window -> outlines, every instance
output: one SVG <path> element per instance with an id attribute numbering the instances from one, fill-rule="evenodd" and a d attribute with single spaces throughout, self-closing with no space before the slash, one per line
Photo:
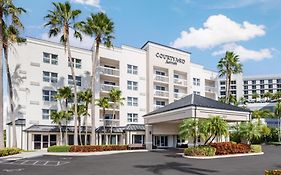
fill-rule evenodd
<path id="1" fill-rule="evenodd" d="M 236 81 L 234 80 L 230 82 L 232 83 L 230 84 L 236 84 Z"/>
<path id="2" fill-rule="evenodd" d="M 260 90 L 261 97 L 262 95 L 263 97 L 263 95 L 265 92 L 265 90 Z"/>
<path id="3" fill-rule="evenodd" d="M 252 94 L 255 94 L 256 92 L 256 90 L 252 90 Z"/>
<path id="4" fill-rule="evenodd" d="M 226 88 L 227 87 L 223 86 L 222 85 L 221 90 L 225 90 Z"/>
<path id="5" fill-rule="evenodd" d="M 127 72 L 128 74 L 132 74 L 137 75 L 138 73 L 138 66 L 130 65 L 128 63 L 127 68 Z"/>
<path id="6" fill-rule="evenodd" d="M 252 85 L 252 89 L 256 89 L 256 85 Z"/>
<path id="7" fill-rule="evenodd" d="M 236 91 L 230 91 L 232 92 L 230 93 L 235 95 L 236 93 Z"/>
<path id="8" fill-rule="evenodd" d="M 134 97 L 127 97 L 127 105 L 129 106 L 133 106 L 137 107 L 138 105 L 138 98 Z"/>
<path id="9" fill-rule="evenodd" d="M 127 122 L 138 122 L 138 114 L 134 113 L 127 113 Z"/>
<path id="10" fill-rule="evenodd" d="M 252 84 L 256 84 L 256 80 L 252 80 Z"/>
<path id="11" fill-rule="evenodd" d="M 247 85 L 248 83 L 248 81 L 244 81 L 244 84 Z"/>
<path id="12" fill-rule="evenodd" d="M 104 84 L 109 85 L 115 86 L 117 84 L 114 82 L 108 81 L 104 81 Z"/>
<path id="13" fill-rule="evenodd" d="M 48 120 L 52 118 L 50 117 L 52 112 L 57 112 L 57 110 L 43 109 L 42 110 L 42 119 L 44 120 Z"/>
<path id="14" fill-rule="evenodd" d="M 236 86 L 231 86 L 231 89 L 236 89 Z"/>
<path id="15" fill-rule="evenodd" d="M 277 79 L 277 83 L 281 83 L 281 79 Z"/>
<path id="16" fill-rule="evenodd" d="M 73 58 L 72 57 L 72 61 L 73 63 L 75 68 L 81 69 L 82 65 L 82 63 L 81 59 Z M 69 60 L 68 62 L 68 66 L 71 67 L 71 64 Z"/>
<path id="17" fill-rule="evenodd" d="M 244 89 L 248 89 L 248 86 L 244 86 Z"/>
<path id="18" fill-rule="evenodd" d="M 220 94 L 222 95 L 226 95 L 226 92 L 225 91 L 221 91 Z"/>
<path id="19" fill-rule="evenodd" d="M 179 93 L 179 89 L 174 89 L 175 94 L 176 93 Z"/>
<path id="20" fill-rule="evenodd" d="M 260 80 L 260 84 L 264 84 L 264 80 Z"/>
<path id="21" fill-rule="evenodd" d="M 127 81 L 127 88 L 128 90 L 132 90 L 137 91 L 138 89 L 138 82 L 132 81 Z"/>
<path id="22" fill-rule="evenodd" d="M 156 104 L 158 106 L 165 106 L 166 102 L 165 104 L 165 101 L 158 101 L 157 99 Z"/>
<path id="23" fill-rule="evenodd" d="M 69 85 L 73 85 L 74 84 L 73 81 L 73 76 L 72 75 L 68 75 L 68 83 Z M 81 77 L 79 76 L 75 76 L 76 81 L 76 85 L 79 86 L 81 86 Z"/>
<path id="24" fill-rule="evenodd" d="M 193 85 L 198 86 L 200 86 L 200 79 L 196 78 L 193 78 Z"/>
<path id="25" fill-rule="evenodd" d="M 198 91 L 193 91 L 194 94 L 200 95 L 200 92 Z"/>
<path id="26" fill-rule="evenodd" d="M 268 88 L 271 89 L 273 88 L 273 85 L 268 85 Z"/>
<path id="27" fill-rule="evenodd" d="M 226 82 L 224 81 L 220 81 L 220 85 L 225 85 Z"/>
<path id="28" fill-rule="evenodd" d="M 265 86 L 264 85 L 260 85 L 260 89 L 264 89 Z"/>
<path id="29" fill-rule="evenodd" d="M 53 102 L 57 100 L 53 97 L 56 95 L 56 91 L 50 90 L 43 90 L 43 101 L 46 101 Z"/>
<path id="30" fill-rule="evenodd" d="M 175 79 L 179 79 L 179 75 L 178 74 L 174 74 L 174 77 Z"/>
<path id="31" fill-rule="evenodd" d="M 144 144 L 144 137 L 146 136 L 142 135 L 133 135 L 133 143 L 136 144 Z"/>
<path id="32" fill-rule="evenodd" d="M 53 54 L 49 53 L 43 52 L 43 62 L 46 63 L 56 65 L 58 64 L 58 55 Z"/>
<path id="33" fill-rule="evenodd" d="M 162 71 L 156 70 L 155 73 L 156 75 L 165 76 L 166 76 L 166 73 Z"/>
<path id="34" fill-rule="evenodd" d="M 166 91 L 166 88 L 163 86 L 156 85 L 156 90 L 162 91 Z"/>
<path id="35" fill-rule="evenodd" d="M 43 71 L 43 81 L 46 82 L 57 83 L 58 75 L 59 74 L 51 72 Z"/>
<path id="36" fill-rule="evenodd" d="M 248 94 L 248 91 L 244 91 L 244 94 Z"/>

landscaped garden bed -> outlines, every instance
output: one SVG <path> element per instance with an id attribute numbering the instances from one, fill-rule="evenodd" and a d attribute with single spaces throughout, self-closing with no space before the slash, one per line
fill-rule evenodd
<path id="1" fill-rule="evenodd" d="M 266 170 L 264 175 L 281 175 L 281 170 Z"/>
<path id="2" fill-rule="evenodd" d="M 71 145 L 73 146 L 69 146 L 65 145 L 67 146 L 52 146 L 48 148 L 48 152 L 95 152 L 110 151 L 127 150 L 128 150 L 128 145 L 87 145 L 77 146 Z"/>
<path id="3" fill-rule="evenodd" d="M 240 156 L 247 155 L 257 155 L 262 154 L 262 150 L 261 145 L 251 145 L 232 142 L 220 142 L 218 143 L 212 143 L 206 146 L 200 146 L 188 148 L 187 147 L 184 151 L 184 156 L 191 157 L 189 156 L 198 157 L 218 157 L 216 158 L 223 157 L 229 157 L 237 155 L 242 155 Z"/>
<path id="4" fill-rule="evenodd" d="M 18 148 L 2 148 L 4 149 L 0 149 L 0 157 L 9 156 L 9 155 L 20 154 L 18 153 L 22 152 L 22 150 Z"/>

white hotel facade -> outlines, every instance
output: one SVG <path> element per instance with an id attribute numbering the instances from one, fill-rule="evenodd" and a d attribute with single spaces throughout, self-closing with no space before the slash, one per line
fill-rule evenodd
<path id="1" fill-rule="evenodd" d="M 207 97 L 214 99 L 218 98 L 218 88 L 217 73 L 212 71 L 206 70 L 203 66 L 196 64 L 190 62 L 190 53 L 149 41 L 141 48 L 136 48 L 124 45 L 119 48 L 114 47 L 110 49 L 103 47 L 100 48 L 100 63 L 97 69 L 97 75 L 96 98 L 107 96 L 109 92 L 112 88 L 117 88 L 122 91 L 122 95 L 125 99 L 124 104 L 118 107 L 116 116 L 114 122 L 113 138 L 113 143 L 118 144 L 144 143 L 145 138 L 144 115 L 156 109 L 164 106 L 189 94 L 195 93 Z M 11 48 L 9 53 L 11 69 L 11 73 L 17 70 L 17 74 L 13 73 L 14 90 L 16 95 L 15 100 L 16 111 L 17 141 L 18 147 L 30 150 L 47 148 L 48 146 L 57 144 L 59 139 L 59 133 L 55 123 L 54 125 L 49 117 L 52 110 L 60 110 L 59 103 L 53 98 L 58 88 L 65 86 L 71 86 L 72 80 L 70 68 L 68 65 L 68 61 L 63 45 L 38 39 L 28 38 L 26 44 L 16 45 Z M 84 49 L 73 47 L 71 49 L 75 65 L 76 80 L 78 86 L 78 90 L 85 90 L 90 88 L 91 62 L 91 51 Z M 108 132 L 104 137 L 102 129 L 104 121 L 101 108 L 95 107 L 95 117 L 97 128 L 97 143 L 102 145 L 102 140 L 109 141 Z M 10 114 L 8 111 L 7 118 L 7 146 L 12 146 L 12 127 L 10 121 Z M 69 144 L 73 144 L 73 127 L 69 127 Z M 106 111 L 106 121 L 111 121 L 112 108 Z M 161 144 L 166 141 L 160 140 L 167 137 L 154 137 L 155 144 Z M 22 81 L 16 86 L 20 76 Z M 90 117 L 88 120 L 88 126 L 90 126 Z M 72 121 L 69 126 L 74 126 Z"/>

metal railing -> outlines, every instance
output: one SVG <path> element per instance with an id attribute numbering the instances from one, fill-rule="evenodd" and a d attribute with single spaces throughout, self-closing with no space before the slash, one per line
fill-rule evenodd
<path id="1" fill-rule="evenodd" d="M 99 68 L 101 74 L 110 75 L 115 76 L 119 76 L 120 74 L 120 73 L 119 69 L 110 68 L 101 66 Z"/>
<path id="2" fill-rule="evenodd" d="M 119 89 L 119 86 L 106 84 L 101 84 L 101 88 L 100 86 L 101 91 L 105 91 L 108 92 L 112 90 L 114 88 Z"/>
<path id="3" fill-rule="evenodd" d="M 174 98 L 179 99 L 184 97 L 185 96 L 187 95 L 184 93 L 174 93 Z"/>
<path id="4" fill-rule="evenodd" d="M 164 97 L 169 97 L 169 92 L 167 91 L 155 90 L 154 93 L 155 96 Z"/>
<path id="5" fill-rule="evenodd" d="M 217 92 L 217 88 L 215 87 L 209 86 L 205 86 L 205 90 L 206 92 L 215 93 Z"/>
<path id="6" fill-rule="evenodd" d="M 174 78 L 174 83 L 178 85 L 188 86 L 187 85 L 187 80 L 184 79 Z"/>
<path id="7" fill-rule="evenodd" d="M 169 82 L 169 77 L 167 76 L 165 76 L 154 74 L 154 80 L 157 81 L 165 82 Z"/>

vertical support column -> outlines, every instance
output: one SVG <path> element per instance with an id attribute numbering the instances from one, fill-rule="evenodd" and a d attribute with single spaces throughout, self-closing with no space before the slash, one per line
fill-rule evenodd
<path id="1" fill-rule="evenodd" d="M 152 143 L 153 145 L 152 140 L 152 125 L 150 125 L 146 124 L 145 127 L 145 139 L 146 149 L 148 150 L 152 150 Z"/>

